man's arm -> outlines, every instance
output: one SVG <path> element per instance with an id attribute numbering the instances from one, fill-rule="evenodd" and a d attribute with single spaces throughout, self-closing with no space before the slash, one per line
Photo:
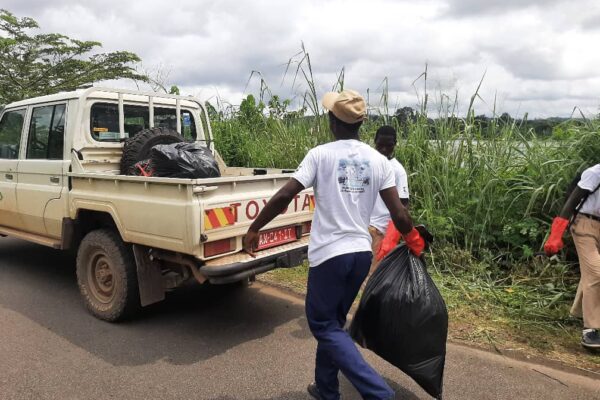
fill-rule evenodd
<path id="1" fill-rule="evenodd" d="M 244 239 L 243 246 L 244 251 L 253 256 L 254 256 L 254 250 L 258 245 L 259 234 L 258 232 L 278 215 L 286 209 L 286 208 L 299 192 L 305 189 L 303 185 L 298 180 L 291 178 L 268 202 L 251 225 Z"/>
<path id="2" fill-rule="evenodd" d="M 383 239 L 376 254 L 374 254 L 375 258 L 379 261 L 395 248 L 399 241 L 401 237 L 400 233 L 395 226 L 393 221 L 389 221 L 388 225 Z M 400 198 L 401 203 L 408 211 L 409 202 L 409 198 Z"/>
<path id="3" fill-rule="evenodd" d="M 577 185 L 571 194 L 570 194 L 561 211 L 560 215 L 554 218 L 551 227 L 550 233 L 544 245 L 544 251 L 548 256 L 558 253 L 564 246 L 562 238 L 568 226 L 569 220 L 574 213 L 576 208 L 580 203 L 580 202 L 591 192 L 578 186 Z"/>
<path id="4" fill-rule="evenodd" d="M 407 246 L 415 256 L 420 256 L 423 252 L 425 247 L 425 243 L 419 232 L 414 227 L 410 216 L 407 210 L 403 205 L 398 195 L 398 193 L 395 187 L 390 187 L 379 192 L 390 213 L 391 218 L 397 230 L 402 233 Z"/>
<path id="5" fill-rule="evenodd" d="M 376 254 L 372 254 L 378 262 L 381 260 L 391 251 L 398 245 L 398 242 L 402 236 L 394 224 L 394 220 L 388 221 L 388 225 L 385 231 L 385 234 L 378 249 Z M 408 199 L 400 198 L 400 203 L 406 208 L 408 213 Z"/>
<path id="6" fill-rule="evenodd" d="M 568 198 L 563 207 L 560 214 L 560 217 L 568 219 L 572 216 L 575 211 L 576 207 L 580 204 L 581 200 L 591 192 L 578 186 L 577 185 Z"/>
<path id="7" fill-rule="evenodd" d="M 406 208 L 399 197 L 396 186 L 381 190 L 379 193 L 390 213 L 393 223 L 397 230 L 403 234 L 407 234 L 412 230 L 413 226 L 411 218 Z"/>

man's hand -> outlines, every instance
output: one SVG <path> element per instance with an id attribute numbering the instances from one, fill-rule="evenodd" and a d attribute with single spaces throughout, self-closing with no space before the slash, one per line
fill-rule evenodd
<path id="1" fill-rule="evenodd" d="M 425 248 L 425 242 L 416 228 L 413 228 L 408 234 L 404 235 L 404 239 L 408 248 L 415 256 L 419 257 L 423 252 Z"/>
<path id="2" fill-rule="evenodd" d="M 379 261 L 383 259 L 388 253 L 394 249 L 401 237 L 400 233 L 395 227 L 392 221 L 390 221 L 387 228 L 386 233 L 377 252 L 376 256 L 376 260 Z"/>
<path id="3" fill-rule="evenodd" d="M 300 191 L 304 190 L 304 186 L 294 178 L 291 178 L 269 201 L 250 226 L 243 241 L 243 250 L 253 257 L 257 257 L 254 252 L 259 243 L 259 231 L 279 214 L 281 214 Z"/>
<path id="4" fill-rule="evenodd" d="M 259 239 L 259 232 L 255 231 L 249 229 L 246 234 L 243 241 L 243 250 L 251 256 L 256 258 L 256 254 L 254 252 L 254 250 L 258 247 Z"/>
<path id="5" fill-rule="evenodd" d="M 562 237 L 569 223 L 568 219 L 559 216 L 554 218 L 551 228 L 551 232 L 544 246 L 544 250 L 547 255 L 551 256 L 559 252 L 564 246 L 563 242 Z"/>

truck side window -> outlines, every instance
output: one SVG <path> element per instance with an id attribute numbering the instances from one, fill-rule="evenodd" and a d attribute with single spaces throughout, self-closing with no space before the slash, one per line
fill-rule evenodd
<path id="1" fill-rule="evenodd" d="M 120 140 L 118 104 L 110 103 L 95 103 L 91 109 L 91 128 L 92 136 L 95 140 L 100 141 L 118 142 Z M 124 105 L 124 124 L 125 138 L 129 138 L 134 136 L 143 129 L 149 128 L 149 108 L 145 106 Z"/>
<path id="2" fill-rule="evenodd" d="M 64 104 L 54 105 L 34 108 L 31 119 L 28 138 L 26 159 L 38 159 L 59 160 L 63 160 L 63 150 L 65 127 L 65 112 L 66 108 Z"/>
<path id="3" fill-rule="evenodd" d="M 195 121 L 192 113 L 185 110 L 181 110 L 181 125 L 182 133 L 185 138 L 189 140 L 196 140 L 197 137 Z"/>
<path id="4" fill-rule="evenodd" d="M 118 105 L 109 103 L 95 103 L 91 108 L 91 113 L 90 117 L 92 137 L 98 141 L 119 141 L 120 136 L 119 129 L 119 116 Z"/>
<path id="5" fill-rule="evenodd" d="M 19 150 L 22 132 L 26 110 L 7 111 L 2 117 L 0 121 L 0 159 L 17 159 L 19 155 Z"/>
<path id="6" fill-rule="evenodd" d="M 176 109 L 166 108 L 160 108 L 156 107 L 154 111 L 154 127 L 164 127 L 176 131 L 177 125 Z M 189 140 L 195 140 L 197 136 L 194 115 L 189 111 L 182 108 L 180 112 L 181 120 L 181 132 L 184 137 Z"/>

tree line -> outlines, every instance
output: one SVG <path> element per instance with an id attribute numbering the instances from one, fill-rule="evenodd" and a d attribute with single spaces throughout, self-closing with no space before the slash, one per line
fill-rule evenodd
<path id="1" fill-rule="evenodd" d="M 31 33 L 40 28 L 34 19 L 27 17 L 18 17 L 3 8 L 0 12 L 0 105 L 31 97 L 56 93 L 62 91 L 69 91 L 88 86 L 98 81 L 126 78 L 148 82 L 148 76 L 137 72 L 133 66 L 142 60 L 135 54 L 129 51 L 97 52 L 102 45 L 100 42 L 74 39 L 58 33 Z"/>

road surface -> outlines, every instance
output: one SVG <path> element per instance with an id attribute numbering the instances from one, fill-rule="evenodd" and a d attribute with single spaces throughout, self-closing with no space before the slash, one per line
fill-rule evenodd
<path id="1" fill-rule="evenodd" d="M 256 284 L 247 289 L 194 287 L 169 294 L 165 302 L 146 308 L 138 318 L 127 323 L 109 324 L 91 317 L 82 306 L 77 287 L 73 260 L 60 252 L 4 237 L 0 242 L 0 399 L 212 399 L 216 400 L 259 399 L 293 400 L 309 399 L 304 388 L 312 380 L 315 343 L 308 330 L 301 299 L 272 287 Z M 456 345 L 449 344 L 445 380 L 445 399 L 600 399 L 600 380 L 555 370 Z M 368 351 L 363 351 L 366 357 L 396 391 L 398 399 L 428 399 L 427 394 L 401 372 Z M 343 400 L 361 398 L 345 379 L 341 379 Z"/>

